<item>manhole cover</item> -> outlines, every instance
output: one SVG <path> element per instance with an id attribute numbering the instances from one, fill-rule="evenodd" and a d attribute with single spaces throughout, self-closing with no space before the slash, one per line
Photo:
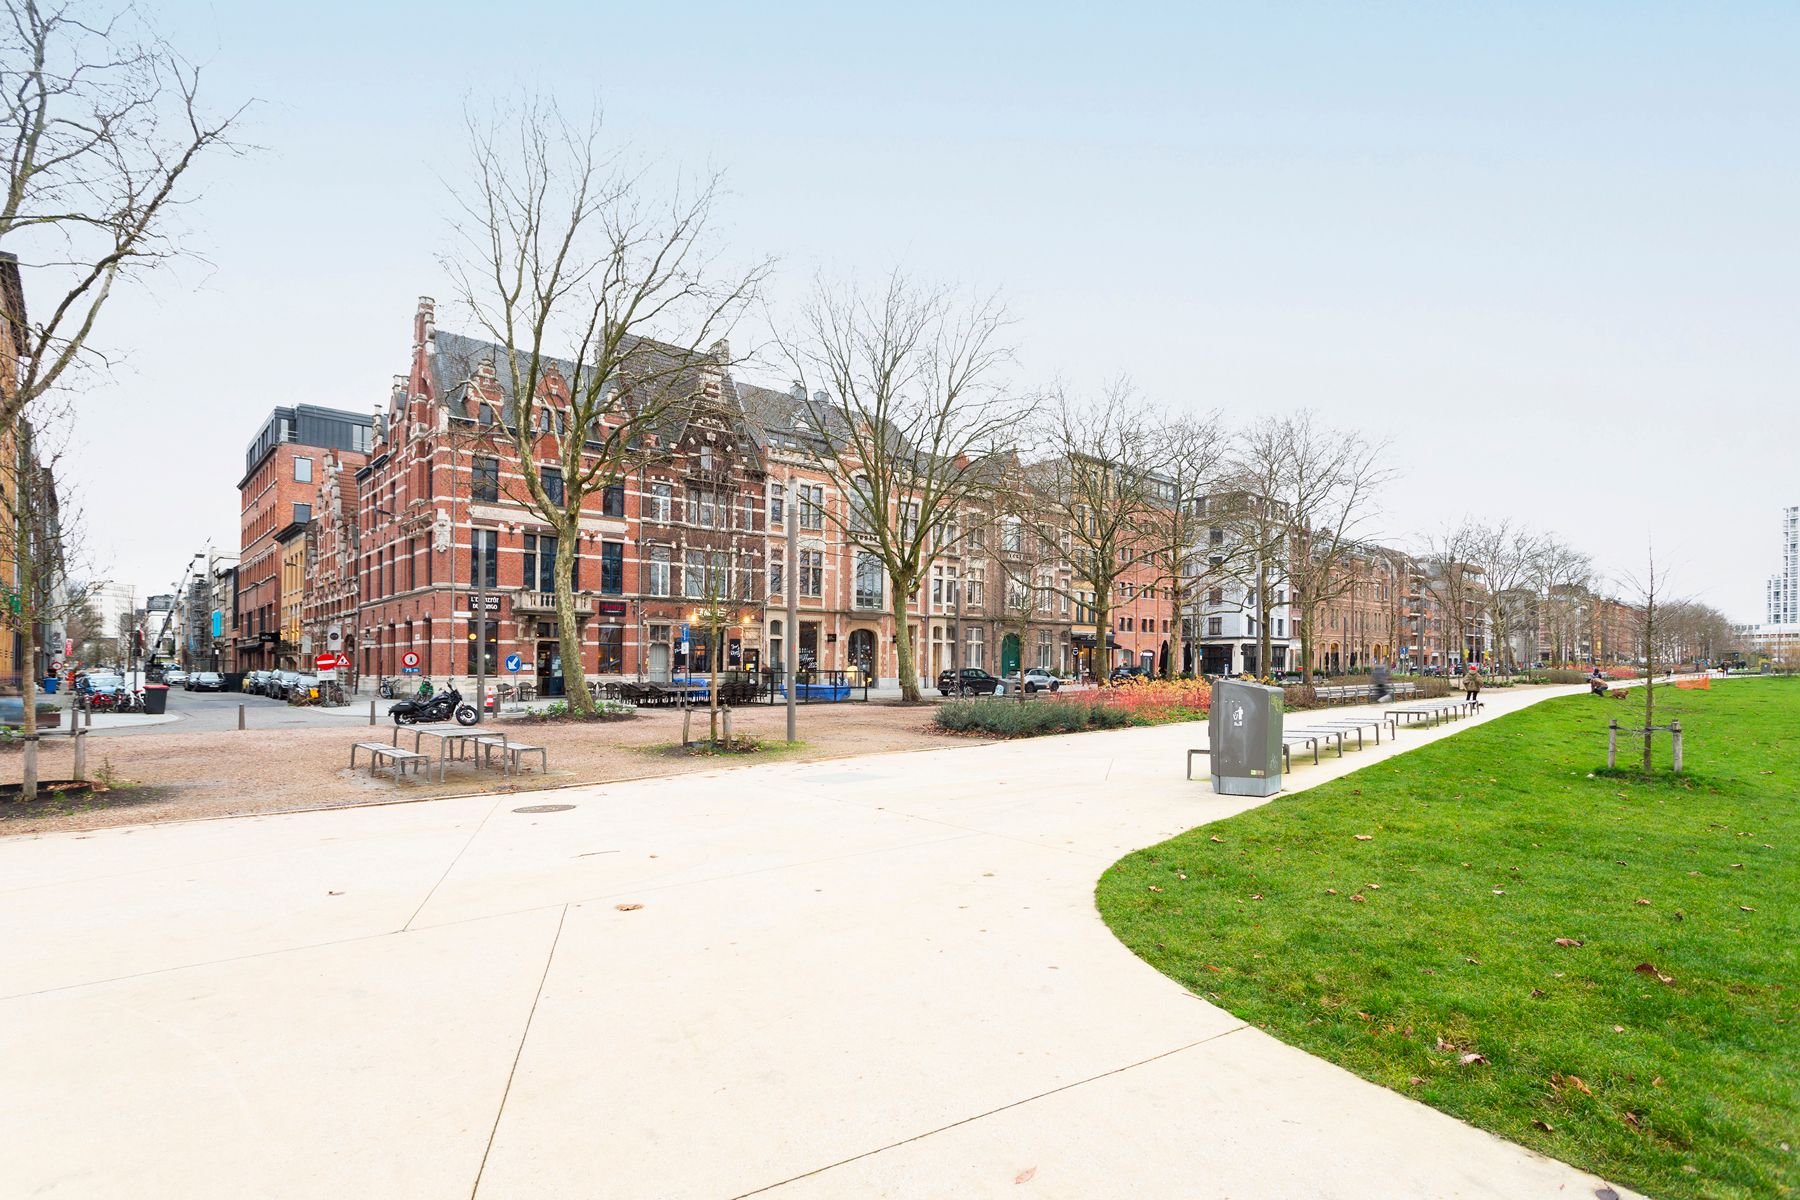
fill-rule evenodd
<path id="1" fill-rule="evenodd" d="M 513 813 L 528 814 L 551 813 L 573 810 L 576 806 L 570 804 L 543 804 L 520 807 L 513 809 Z"/>

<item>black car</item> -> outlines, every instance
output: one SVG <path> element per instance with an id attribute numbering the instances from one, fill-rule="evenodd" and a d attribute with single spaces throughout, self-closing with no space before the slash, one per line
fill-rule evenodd
<path id="1" fill-rule="evenodd" d="M 979 668 L 962 668 L 960 672 L 961 678 L 961 693 L 969 695 L 993 694 L 999 687 L 1001 680 Z M 941 694 L 948 696 L 958 693 L 957 670 L 945 670 L 938 676 L 937 687 Z"/>
<path id="2" fill-rule="evenodd" d="M 191 674 L 184 683 L 185 690 L 196 691 L 222 691 L 224 687 L 224 680 L 222 675 L 216 672 L 204 671 Z"/>
<path id="3" fill-rule="evenodd" d="M 1114 669 L 1110 677 L 1111 682 L 1116 684 L 1138 679 L 1148 680 L 1152 678 L 1150 671 L 1140 666 L 1121 666 Z"/>

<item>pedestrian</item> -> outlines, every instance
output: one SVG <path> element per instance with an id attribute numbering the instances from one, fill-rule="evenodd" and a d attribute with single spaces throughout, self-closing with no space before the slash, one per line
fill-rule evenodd
<path id="1" fill-rule="evenodd" d="M 1481 678 L 1477 667 L 1470 665 L 1465 672 L 1462 679 L 1462 686 L 1465 692 L 1467 702 L 1479 706 L 1479 694 L 1481 687 Z"/>
<path id="2" fill-rule="evenodd" d="M 1385 662 L 1378 661 L 1372 668 L 1371 675 L 1375 701 L 1380 702 L 1387 700 L 1392 693 L 1389 668 Z"/>

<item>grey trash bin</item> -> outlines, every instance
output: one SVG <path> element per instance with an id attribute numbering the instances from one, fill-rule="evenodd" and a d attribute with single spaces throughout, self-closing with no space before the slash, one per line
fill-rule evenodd
<path id="1" fill-rule="evenodd" d="M 1281 688 L 1239 681 L 1220 680 L 1213 687 L 1209 723 L 1211 780 L 1214 792 L 1227 795 L 1270 796 L 1282 790 L 1283 693 Z"/>

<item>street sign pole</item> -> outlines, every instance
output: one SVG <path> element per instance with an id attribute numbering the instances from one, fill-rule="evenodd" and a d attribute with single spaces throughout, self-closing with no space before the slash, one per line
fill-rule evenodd
<path id="1" fill-rule="evenodd" d="M 784 507 L 784 517 L 787 528 L 784 586 L 786 593 L 786 624 L 784 644 L 786 687 L 786 740 L 791 744 L 797 741 L 797 688 L 799 631 L 797 626 L 799 577 L 798 545 L 798 501 L 795 478 L 791 472 L 788 477 Z"/>
<path id="2" fill-rule="evenodd" d="M 484 697 L 486 676 L 485 663 L 485 651 L 487 636 L 487 594 L 483 564 L 477 559 L 476 566 L 477 587 L 475 594 L 477 613 L 477 644 L 476 657 L 477 669 L 475 693 L 475 710 L 478 725 L 482 719 L 484 711 Z"/>

